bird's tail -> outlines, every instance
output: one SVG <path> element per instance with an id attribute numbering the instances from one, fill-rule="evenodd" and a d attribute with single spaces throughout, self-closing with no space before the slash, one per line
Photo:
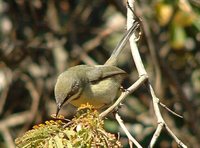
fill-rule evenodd
<path id="1" fill-rule="evenodd" d="M 105 63 L 104 65 L 115 65 L 117 64 L 117 60 L 119 55 L 124 47 L 128 41 L 133 32 L 139 27 L 139 23 L 136 21 L 135 21 L 132 26 L 126 33 L 121 40 L 117 45 L 113 51 L 110 57 Z"/>

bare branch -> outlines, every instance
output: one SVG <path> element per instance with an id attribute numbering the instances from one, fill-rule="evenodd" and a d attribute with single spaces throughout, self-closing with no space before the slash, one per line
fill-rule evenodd
<path id="1" fill-rule="evenodd" d="M 148 79 L 148 75 L 145 69 L 141 59 L 139 51 L 136 44 L 136 38 L 134 34 L 133 33 L 130 37 L 129 42 L 130 40 L 130 45 L 133 58 L 134 61 L 139 75 L 139 79 L 131 86 L 126 90 L 128 91 L 123 92 L 116 102 L 106 110 L 100 114 L 101 119 L 109 113 L 123 101 L 126 97 L 128 95 L 137 89 L 140 85 L 144 83 L 146 84 L 152 98 L 154 111 L 157 119 L 157 124 L 158 122 L 157 128 L 154 134 L 150 143 L 149 147 L 153 147 L 155 144 L 163 128 L 164 127 L 168 128 L 166 129 L 178 144 L 179 145 L 183 147 L 187 147 L 177 138 L 173 132 L 169 129 L 162 116 L 159 107 L 159 103 L 169 111 L 176 115 L 178 115 L 172 111 L 164 105 L 165 104 L 160 103 L 159 99 L 157 98 L 155 93 L 150 83 L 149 82 L 145 83 Z M 128 0 L 128 4 L 129 4 L 127 12 L 127 29 L 128 29 L 133 26 L 132 25 L 134 21 L 133 10 L 133 5 L 134 1 L 132 0 Z M 118 114 L 116 114 L 116 119 L 127 135 L 128 138 L 134 143 L 135 143 L 135 141 L 128 131 L 125 127 Z"/>
<path id="2" fill-rule="evenodd" d="M 152 98 L 154 111 L 157 118 L 157 121 L 158 125 L 156 130 L 154 134 L 150 143 L 150 147 L 153 147 L 162 130 L 164 126 L 167 126 L 161 114 L 159 107 L 159 100 L 156 96 L 154 91 L 150 83 L 146 83 L 150 92 Z M 134 34 L 130 37 L 129 42 L 130 40 L 130 45 L 133 58 L 134 61 L 140 78 L 141 75 L 142 76 L 147 75 L 147 73 L 145 69 L 140 56 L 139 51 L 135 42 L 135 36 Z M 128 0 L 129 5 L 132 9 L 132 10 L 130 9 L 127 10 L 127 28 L 130 28 L 132 23 L 133 23 L 134 14 L 132 13 L 133 8 L 134 0 Z M 178 144 L 180 144 L 180 140 L 176 137 L 175 136 L 172 131 L 172 136 Z M 183 147 L 187 147 L 181 142 L 183 146 Z"/>
<path id="3" fill-rule="evenodd" d="M 184 148 L 188 148 L 187 147 L 184 143 L 181 143 L 183 142 L 179 140 L 176 136 L 165 123 L 165 126 L 167 130 L 169 133 L 178 144 L 180 146 Z"/>
<path id="4" fill-rule="evenodd" d="M 2 133 L 7 145 L 7 147 L 11 148 L 15 148 L 14 141 L 13 143 L 12 137 L 7 127 L 5 126 L 2 127 L 1 125 L 0 129 L 1 133 Z"/>
<path id="5" fill-rule="evenodd" d="M 165 124 L 161 122 L 159 123 L 158 124 L 156 131 L 154 133 L 153 138 L 152 138 L 150 143 L 149 146 L 151 148 L 154 146 L 158 138 L 159 137 L 164 125 Z"/>
<path id="6" fill-rule="evenodd" d="M 138 148 L 142 148 L 142 147 L 134 138 L 133 136 L 132 138 L 132 136 L 124 124 L 121 118 L 117 112 L 115 115 L 115 117 L 116 119 L 123 130 L 127 136 L 129 140 L 135 144 Z"/>
<path id="7" fill-rule="evenodd" d="M 159 103 L 160 105 L 168 111 L 174 115 L 178 117 L 183 119 L 183 116 L 180 115 L 176 113 L 170 109 L 164 104 L 160 102 Z"/>
<path id="8" fill-rule="evenodd" d="M 100 114 L 101 119 L 102 118 L 105 117 L 108 113 L 112 112 L 114 109 L 115 108 L 131 93 L 133 92 L 147 80 L 147 77 L 145 76 L 141 76 L 134 84 L 127 89 L 127 91 L 123 92 L 120 96 L 115 102 L 113 105 L 112 105 L 107 109 Z"/>

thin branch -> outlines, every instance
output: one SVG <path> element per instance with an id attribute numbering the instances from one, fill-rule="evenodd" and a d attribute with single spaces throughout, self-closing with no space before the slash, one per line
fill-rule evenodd
<path id="1" fill-rule="evenodd" d="M 31 116 L 32 112 L 30 111 L 23 111 L 25 112 L 17 113 L 13 114 L 4 119 L 0 121 L 0 129 L 1 129 L 6 126 L 7 127 L 12 127 L 26 123 L 30 116 Z"/>
<path id="2" fill-rule="evenodd" d="M 145 76 L 141 76 L 134 84 L 127 89 L 127 91 L 123 92 L 120 96 L 115 102 L 114 104 L 109 107 L 109 108 L 104 111 L 99 115 L 101 118 L 105 117 L 108 113 L 112 112 L 114 109 L 115 108 L 130 94 L 133 92 L 147 80 L 147 77 Z"/>
<path id="3" fill-rule="evenodd" d="M 183 119 L 183 116 L 180 115 L 176 113 L 170 109 L 164 104 L 160 102 L 159 103 L 160 105 L 168 111 L 174 115 L 178 117 Z"/>
<path id="4" fill-rule="evenodd" d="M 150 92 L 151 95 L 153 100 L 153 105 L 154 109 L 157 119 L 158 125 L 156 130 L 152 138 L 149 146 L 150 148 L 154 146 L 164 126 L 165 127 L 166 127 L 167 130 L 175 141 L 177 142 L 177 144 L 185 148 L 187 147 L 186 145 L 181 142 L 169 128 L 165 122 L 161 114 L 159 107 L 159 100 L 156 96 L 154 91 L 151 85 L 149 84 L 151 83 L 146 84 L 148 85 Z"/>
<path id="5" fill-rule="evenodd" d="M 123 130 L 127 136 L 129 140 L 135 144 L 138 148 L 142 148 L 142 147 L 134 138 L 133 136 L 132 138 L 132 136 L 124 124 L 121 118 L 117 112 L 115 115 L 115 117 L 116 119 Z"/>
<path id="6" fill-rule="evenodd" d="M 6 102 L 7 96 L 9 91 L 9 87 L 7 85 L 2 91 L 2 93 L 0 95 L 0 114 L 2 114 L 4 107 L 4 106 Z"/>
<path id="7" fill-rule="evenodd" d="M 133 142 L 131 140 L 127 140 L 129 141 L 129 147 L 132 148 L 133 148 Z"/>
<path id="8" fill-rule="evenodd" d="M 150 83 L 148 83 L 150 82 L 146 83 L 150 92 L 152 98 L 154 111 L 156 116 L 158 125 L 156 130 L 154 134 L 150 143 L 150 147 L 153 147 L 163 128 L 165 125 L 167 128 L 167 125 L 164 120 L 161 114 L 159 107 L 159 100 L 156 96 L 154 91 Z M 147 73 L 142 62 L 135 40 L 135 36 L 134 34 L 130 37 L 129 42 L 130 40 L 130 45 L 133 58 L 134 61 L 140 78 L 141 75 L 142 76 L 147 75 Z M 133 23 L 134 14 L 132 13 L 133 8 L 134 0 L 128 0 L 129 5 L 132 9 L 127 9 L 127 26 L 128 30 L 130 28 L 132 23 Z M 177 143 L 180 144 L 180 140 L 172 133 L 174 132 L 170 133 Z M 182 142 L 181 143 L 182 145 L 180 146 L 187 147 Z M 148 79 L 148 76 L 147 77 Z"/>
<path id="9" fill-rule="evenodd" d="M 187 147 L 184 143 L 181 143 L 183 142 L 179 140 L 176 136 L 170 129 L 166 124 L 165 126 L 166 128 L 169 133 L 178 144 L 180 146 L 184 148 L 188 148 Z"/>
<path id="10" fill-rule="evenodd" d="M 1 125 L 0 130 L 3 135 L 5 142 L 6 140 L 7 147 L 11 148 L 15 148 L 15 143 L 14 145 L 13 140 L 8 128 L 5 126 L 2 127 Z"/>
<path id="11" fill-rule="evenodd" d="M 168 127 L 163 118 L 160 111 L 159 107 L 158 103 L 159 105 L 159 100 L 156 96 L 154 91 L 150 83 L 148 81 L 148 84 L 147 84 L 151 95 L 153 100 L 153 109 L 154 107 L 155 114 L 157 118 L 158 125 L 156 130 L 151 140 L 149 147 L 152 148 L 155 144 L 155 143 L 157 140 L 164 126 L 165 127 L 166 127 L 167 130 L 174 139 L 178 144 L 179 145 L 185 148 L 188 147 L 182 143 L 175 135 Z"/>
<path id="12" fill-rule="evenodd" d="M 152 87 L 150 83 L 147 84 L 153 101 L 153 106 L 155 114 L 157 119 L 157 124 L 158 122 L 157 128 L 151 140 L 149 147 L 152 148 L 157 140 L 161 132 L 163 127 L 165 124 L 164 118 L 163 120 L 158 104 L 159 102 L 159 100 L 156 96 Z"/>
<path id="13" fill-rule="evenodd" d="M 140 77 L 144 75 L 147 75 L 147 73 L 142 62 L 138 48 L 136 42 L 136 38 L 135 34 L 132 34 L 129 40 L 132 54 L 134 62 L 136 66 L 139 76 Z M 130 8 L 131 6 L 131 9 L 127 9 L 127 29 L 131 28 L 132 25 L 134 21 L 134 14 L 131 12 L 134 10 L 133 3 L 134 5 L 134 0 L 128 0 L 129 6 Z"/>

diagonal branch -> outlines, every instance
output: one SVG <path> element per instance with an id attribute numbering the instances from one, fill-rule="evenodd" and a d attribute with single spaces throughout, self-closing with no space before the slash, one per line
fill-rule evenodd
<path id="1" fill-rule="evenodd" d="M 116 119 L 123 130 L 127 136 L 129 140 L 135 144 L 138 148 L 142 148 L 142 147 L 132 136 L 124 124 L 122 119 L 121 118 L 117 112 L 115 115 L 115 117 Z"/>
<path id="2" fill-rule="evenodd" d="M 127 89 L 127 91 L 123 92 L 120 96 L 114 103 L 114 104 L 109 107 L 109 108 L 104 111 L 99 115 L 101 118 L 105 117 L 108 113 L 112 112 L 124 99 L 131 93 L 133 92 L 144 83 L 147 79 L 147 77 L 143 76 L 141 76 L 136 82 Z"/>

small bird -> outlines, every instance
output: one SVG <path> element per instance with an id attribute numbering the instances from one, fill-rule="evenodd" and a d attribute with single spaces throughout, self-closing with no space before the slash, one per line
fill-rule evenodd
<path id="1" fill-rule="evenodd" d="M 129 29 L 122 39 L 118 44 L 114 50 L 111 56 L 104 65 L 93 65 L 95 66 L 87 65 L 80 65 L 72 67 L 67 70 L 59 75 L 54 89 L 57 108 L 56 117 L 64 104 L 70 103 L 78 108 L 82 104 L 88 103 L 98 109 L 102 108 L 112 103 L 119 93 L 120 88 L 122 82 L 126 75 L 125 71 L 115 66 L 117 62 L 117 58 L 119 54 L 124 47 L 128 40 L 131 34 L 138 28 L 139 24 L 136 22 L 134 22 L 133 26 Z"/>

